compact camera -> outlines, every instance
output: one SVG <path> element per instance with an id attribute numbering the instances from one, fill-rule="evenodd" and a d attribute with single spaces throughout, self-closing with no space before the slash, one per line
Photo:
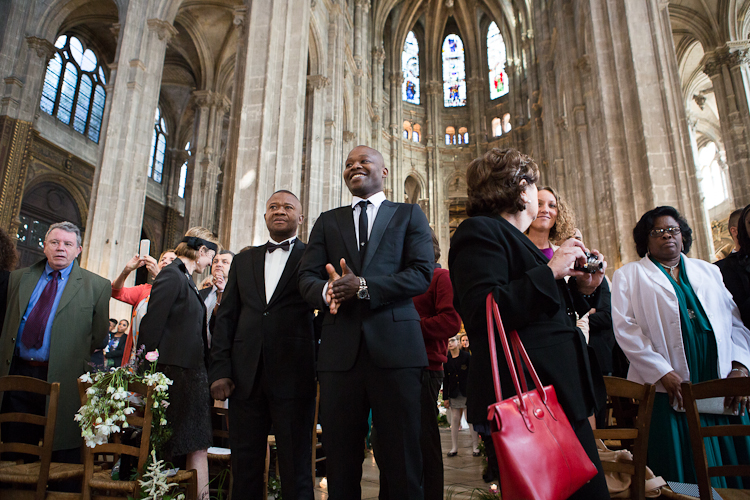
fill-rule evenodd
<path id="1" fill-rule="evenodd" d="M 585 252 L 586 259 L 586 263 L 584 265 L 580 266 L 576 264 L 574 267 L 575 270 L 581 271 L 589 273 L 595 273 L 603 269 L 603 262 L 599 261 L 597 256 L 588 252 Z"/>

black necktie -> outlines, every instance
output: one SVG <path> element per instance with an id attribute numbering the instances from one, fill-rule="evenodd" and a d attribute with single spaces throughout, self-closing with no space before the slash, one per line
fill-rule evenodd
<path id="1" fill-rule="evenodd" d="M 267 246 L 266 248 L 269 253 L 273 253 L 276 249 L 281 249 L 287 251 L 289 250 L 291 244 L 291 240 L 286 240 L 288 241 L 285 241 L 280 244 L 276 244 L 269 242 L 268 241 Z"/>
<path id="2" fill-rule="evenodd" d="M 359 222 L 359 248 L 360 252 L 361 260 L 364 260 L 364 255 L 368 238 L 368 224 L 367 207 L 370 202 L 366 200 L 362 200 L 356 204 L 360 207 Z"/>

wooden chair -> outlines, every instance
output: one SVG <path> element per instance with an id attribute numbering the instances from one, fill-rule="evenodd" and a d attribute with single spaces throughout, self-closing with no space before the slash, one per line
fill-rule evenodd
<path id="1" fill-rule="evenodd" d="M 318 382 L 317 389 L 314 419 L 312 437 L 313 435 L 312 448 L 312 479 L 313 485 L 315 485 L 317 464 L 326 460 L 326 456 L 320 457 L 317 456 L 318 450 L 322 450 L 323 445 L 319 440 L 323 430 L 318 429 L 320 394 L 320 386 Z"/>
<path id="2" fill-rule="evenodd" d="M 632 446 L 630 450 L 633 456 L 633 460 L 628 462 L 602 462 L 603 470 L 607 472 L 615 472 L 628 474 L 632 476 L 631 487 L 631 499 L 645 499 L 645 475 L 647 456 L 649 432 L 651 417 L 655 395 L 655 386 L 648 384 L 640 384 L 620 378 L 604 376 L 608 396 L 614 403 L 618 397 L 636 401 L 638 410 L 633 427 L 617 427 L 593 430 L 595 438 L 605 440 L 618 440 L 622 442 L 632 441 Z"/>
<path id="3" fill-rule="evenodd" d="M 750 464 L 740 465 L 726 465 L 709 467 L 706 455 L 704 437 L 735 437 L 750 436 L 750 426 L 737 424 L 729 425 L 701 426 L 696 401 L 707 398 L 750 395 L 750 378 L 739 377 L 728 379 L 721 379 L 695 384 L 685 382 L 681 384 L 684 405 L 689 428 L 692 451 L 698 486 L 701 500 L 711 500 L 712 492 L 710 478 L 720 476 L 741 476 L 750 477 Z M 724 498 L 750 498 L 750 491 L 716 488 L 717 493 Z"/>
<path id="4" fill-rule="evenodd" d="M 0 392 L 17 391 L 33 393 L 48 396 L 49 400 L 46 416 L 23 413 L 10 413 L 0 414 L 0 423 L 17 422 L 44 426 L 44 435 L 41 444 L 9 443 L 3 441 L 0 435 L 0 453 L 21 453 L 39 457 L 39 461 L 27 464 L 6 462 L 0 469 L 0 482 L 18 485 L 36 485 L 34 499 L 41 500 L 46 496 L 48 482 L 52 482 L 83 477 L 84 471 L 83 466 L 77 464 L 55 463 L 51 461 L 52 451 L 59 398 L 60 384 L 47 382 L 39 379 L 21 376 L 5 376 L 0 379 Z M 0 490 L 4 496 L 13 490 Z"/>
<path id="5" fill-rule="evenodd" d="M 90 448 L 84 445 L 84 464 L 85 472 L 83 488 L 83 500 L 91 500 L 91 498 L 120 498 L 135 497 L 140 486 L 137 480 L 141 478 L 144 472 L 144 467 L 150 451 L 150 439 L 152 423 L 153 388 L 142 383 L 130 383 L 127 390 L 140 394 L 144 398 L 143 406 L 138 407 L 137 411 L 127 416 L 127 421 L 130 428 L 137 427 L 142 429 L 141 436 L 137 443 L 130 445 L 121 443 L 121 433 L 114 433 L 110 438 L 110 442 Z M 111 479 L 111 470 L 95 471 L 94 458 L 95 454 L 113 454 L 115 462 L 122 455 L 137 457 L 137 479 L 132 481 L 116 480 Z M 197 475 L 195 470 L 179 471 L 176 475 L 169 478 L 167 482 L 185 485 L 187 490 L 186 496 L 188 500 L 197 500 Z M 85 392 L 91 384 L 78 381 L 82 404 L 86 402 Z M 93 495 L 94 491 L 105 491 L 106 495 Z"/>
<path id="6" fill-rule="evenodd" d="M 229 438 L 228 425 L 228 409 L 221 407 L 212 406 L 211 411 L 212 415 L 213 437 L 228 442 Z M 233 477 L 231 467 L 231 450 L 228 448 L 215 448 L 216 454 L 209 448 L 208 458 L 209 464 L 214 463 L 218 464 L 221 468 L 229 470 L 230 478 L 228 490 L 227 500 L 231 500 L 232 496 Z M 219 423 L 224 423 L 224 426 L 218 426 Z"/>

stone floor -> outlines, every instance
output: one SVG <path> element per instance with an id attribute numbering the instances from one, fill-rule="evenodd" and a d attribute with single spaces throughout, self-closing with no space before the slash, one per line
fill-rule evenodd
<path id="1" fill-rule="evenodd" d="M 482 457 L 472 457 L 471 438 L 467 429 L 459 432 L 459 443 L 458 456 L 449 458 L 444 455 L 451 449 L 450 429 L 444 427 L 441 431 L 441 439 L 444 456 L 444 487 L 446 500 L 469 500 L 473 491 L 478 488 L 488 492 L 489 486 L 482 479 Z M 379 490 L 379 472 L 372 453 L 368 452 L 363 463 L 362 494 L 361 499 L 377 499 Z M 315 500 L 327 500 L 328 498 L 325 479 L 318 479 L 315 490 Z"/>

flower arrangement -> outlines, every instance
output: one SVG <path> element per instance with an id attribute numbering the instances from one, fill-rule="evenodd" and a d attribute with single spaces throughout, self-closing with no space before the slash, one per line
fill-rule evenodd
<path id="1" fill-rule="evenodd" d="M 159 451 L 170 437 L 172 431 L 167 425 L 166 410 L 169 405 L 168 389 L 173 382 L 162 373 L 156 371 L 156 363 L 158 359 L 158 350 L 143 355 L 143 348 L 140 348 L 131 362 L 124 366 L 93 374 L 89 372 L 81 376 L 79 380 L 93 384 L 87 390 L 87 402 L 78 411 L 75 418 L 81 428 L 81 434 L 87 446 L 92 448 L 108 441 L 110 435 L 128 427 L 127 416 L 136 410 L 131 404 L 135 397 L 128 390 L 128 383 L 139 382 L 154 387 L 152 415 L 153 419 L 150 442 L 152 450 Z M 143 369 L 144 360 L 150 364 Z"/>
<path id="2" fill-rule="evenodd" d="M 143 477 L 139 482 L 143 496 L 141 498 L 152 500 L 164 500 L 168 499 L 179 500 L 184 500 L 185 496 L 182 492 L 176 495 L 169 495 L 170 489 L 179 485 L 176 483 L 168 483 L 164 462 L 163 460 L 157 460 L 155 449 L 152 449 L 150 463 L 146 472 L 144 472 Z"/>

